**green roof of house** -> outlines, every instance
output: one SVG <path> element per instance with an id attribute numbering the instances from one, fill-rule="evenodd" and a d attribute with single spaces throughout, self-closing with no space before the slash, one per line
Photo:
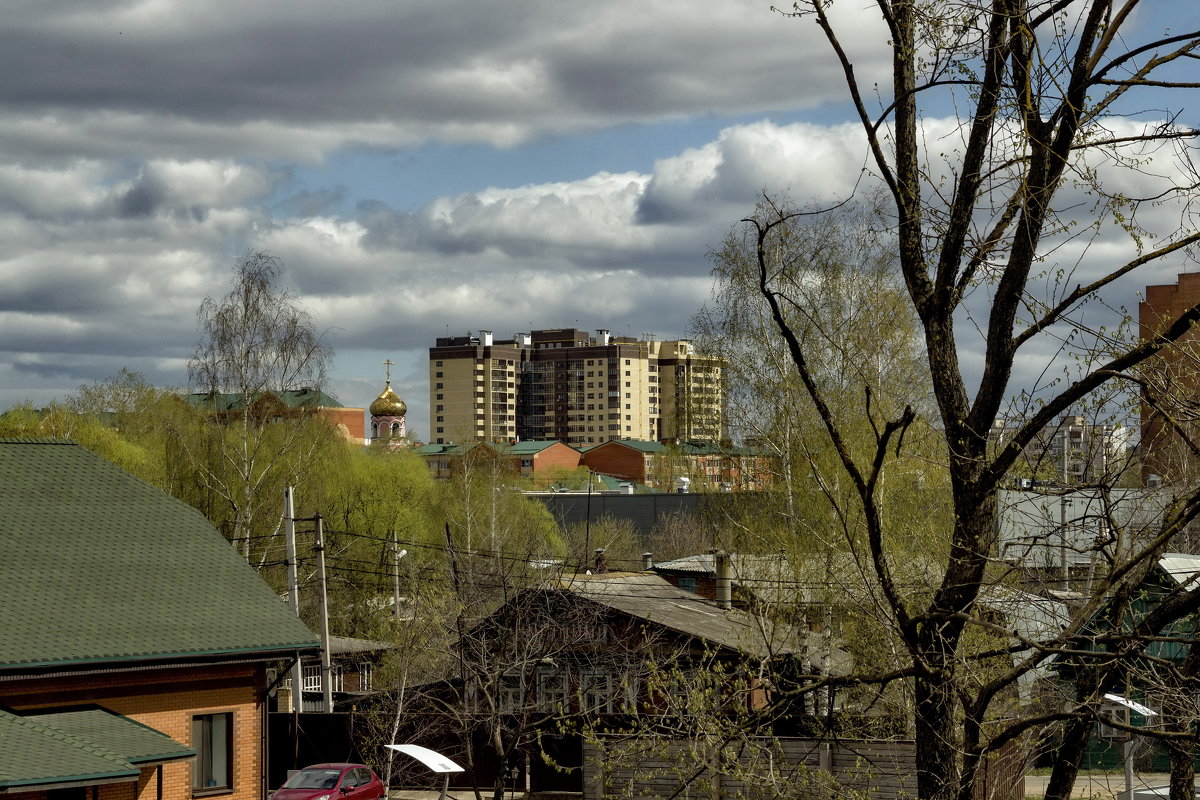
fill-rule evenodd
<path id="1" fill-rule="evenodd" d="M 82 781 L 98 781 L 128 779 L 136 779 L 141 771 L 118 754 L 87 740 L 39 723 L 31 719 L 0 710 L 0 785 L 6 789 Z"/>
<path id="2" fill-rule="evenodd" d="M 133 765 L 161 762 L 195 756 L 194 750 L 178 742 L 161 732 L 141 723 L 100 707 L 78 709 L 46 713 L 26 712 L 25 717 L 41 725 L 81 739 L 96 743 L 116 753 Z"/>
<path id="3" fill-rule="evenodd" d="M 274 391 L 269 393 L 277 398 L 288 408 L 342 408 L 342 404 L 334 397 L 322 391 L 313 389 L 300 389 L 296 390 Z M 197 409 L 216 412 L 237 410 L 244 406 L 244 396 L 239 393 L 193 393 L 181 396 L 187 403 Z"/>
<path id="4" fill-rule="evenodd" d="M 660 442 L 630 439 L 618 439 L 600 444 L 590 450 L 594 451 L 599 448 L 617 445 L 626 447 L 646 453 L 650 453 L 665 452 L 668 448 Z"/>
<path id="5" fill-rule="evenodd" d="M 33 667 L 111 664 L 239 654 L 285 653 L 317 646 L 316 638 L 199 512 L 74 444 L 58 441 L 0 438 L 0 613 L 5 621 L 0 644 L 0 670 L 21 670 Z"/>
<path id="6" fill-rule="evenodd" d="M 557 440 L 528 440 L 517 442 L 511 445 L 500 448 L 500 452 L 507 454 L 518 455 L 524 455 L 535 454 L 557 444 L 562 444 L 568 447 L 572 446 Z"/>

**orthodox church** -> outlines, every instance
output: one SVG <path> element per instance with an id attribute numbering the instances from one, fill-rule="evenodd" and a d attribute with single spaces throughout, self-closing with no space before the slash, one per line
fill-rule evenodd
<path id="1" fill-rule="evenodd" d="M 407 405 L 395 392 L 391 387 L 390 376 L 390 368 L 393 363 L 389 360 L 384 362 L 387 369 L 386 385 L 384 390 L 370 405 L 372 439 L 380 444 L 389 445 L 401 445 L 406 439 L 405 416 L 407 412 Z"/>

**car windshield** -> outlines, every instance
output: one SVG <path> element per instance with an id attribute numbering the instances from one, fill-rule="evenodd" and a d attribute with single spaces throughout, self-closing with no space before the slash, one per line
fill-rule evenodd
<path id="1" fill-rule="evenodd" d="M 331 789 L 336 786 L 340 771 L 335 769 L 305 769 L 299 771 L 290 777 L 282 787 L 289 789 Z"/>

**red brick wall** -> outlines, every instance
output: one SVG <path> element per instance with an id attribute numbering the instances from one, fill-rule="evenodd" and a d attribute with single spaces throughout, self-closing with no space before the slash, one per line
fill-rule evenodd
<path id="1" fill-rule="evenodd" d="M 252 665 L 234 665 L 40 679 L 0 684 L 0 703 L 17 711 L 88 704 L 95 704 L 145 724 L 190 747 L 194 714 L 233 713 L 233 791 L 219 794 L 220 800 L 260 800 L 262 793 L 262 708 L 259 702 L 264 684 L 262 668 Z M 188 800 L 192 797 L 190 760 L 163 765 L 163 800 Z M 135 800 L 132 783 L 100 787 L 98 800 Z M 138 785 L 136 800 L 157 800 L 155 769 L 145 769 Z"/>
<path id="2" fill-rule="evenodd" d="M 1143 478 L 1152 474 L 1166 477 L 1170 480 L 1184 479 L 1199 467 L 1175 435 L 1164 430 L 1162 417 L 1143 405 L 1141 417 Z M 1152 338 L 1177 320 L 1185 310 L 1200 302 L 1200 273 L 1179 274 L 1177 284 L 1147 286 L 1144 301 L 1139 304 L 1139 321 L 1140 335 L 1143 340 Z M 1200 334 L 1194 328 L 1178 340 L 1177 348 L 1192 349 L 1192 355 L 1184 355 L 1177 349 L 1166 349 L 1146 364 L 1148 371 L 1159 378 L 1151 383 L 1185 388 L 1189 400 L 1200 390 L 1200 375 L 1195 354 L 1200 344 Z M 1176 416 L 1188 419 L 1190 413 Z M 1198 431 L 1190 430 L 1194 436 Z"/>
<path id="3" fill-rule="evenodd" d="M 623 445 L 612 443 L 607 443 L 588 450 L 582 454 L 582 463 L 593 471 L 640 483 L 646 483 L 645 459 L 647 454 Z"/>
<path id="4" fill-rule="evenodd" d="M 581 461 L 581 453 L 568 445 L 558 442 L 548 447 L 534 455 L 533 472 L 540 472 L 558 467 L 573 469 L 579 466 Z"/>
<path id="5" fill-rule="evenodd" d="M 320 408 L 319 414 L 330 421 L 335 426 L 339 424 L 345 425 L 350 437 L 356 439 L 361 440 L 365 438 L 365 413 L 363 408 Z"/>

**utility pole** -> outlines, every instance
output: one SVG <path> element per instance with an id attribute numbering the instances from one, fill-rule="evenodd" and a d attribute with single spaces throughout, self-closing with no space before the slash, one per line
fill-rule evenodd
<path id="1" fill-rule="evenodd" d="M 390 532 L 391 539 L 392 561 L 393 605 L 393 616 L 394 620 L 399 620 L 401 615 L 400 604 L 400 588 L 399 561 L 407 554 L 407 550 L 400 550 L 397 533 L 393 528 Z"/>
<path id="2" fill-rule="evenodd" d="M 288 601 L 292 612 L 299 616 L 299 602 L 298 571 L 296 547 L 294 509 L 294 487 L 289 486 L 284 489 L 284 522 L 288 579 Z M 294 715 L 302 712 L 303 684 L 303 669 L 298 657 L 291 667 L 291 710 Z"/>
<path id="3" fill-rule="evenodd" d="M 329 640 L 328 607 L 325 550 L 323 532 L 323 519 L 318 513 L 314 518 L 316 539 L 314 548 L 318 558 L 318 574 L 321 651 L 321 668 L 323 707 L 324 713 L 333 713 L 332 692 L 332 675 Z"/>

